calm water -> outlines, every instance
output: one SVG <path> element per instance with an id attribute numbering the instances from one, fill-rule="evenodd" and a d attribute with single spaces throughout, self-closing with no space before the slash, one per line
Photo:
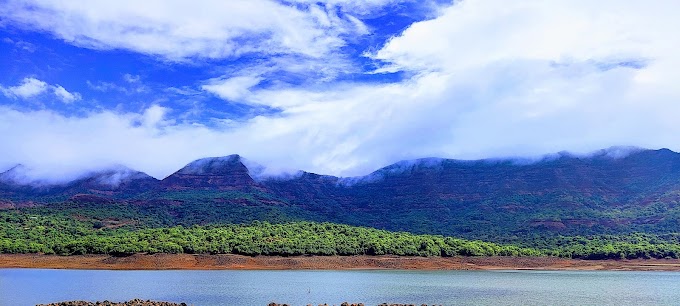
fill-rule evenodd
<path id="1" fill-rule="evenodd" d="M 339 305 L 342 301 L 359 302 L 374 305 L 385 302 L 442 304 L 447 305 L 680 305 L 680 273 L 666 272 L 575 272 L 462 271 L 432 272 L 410 271 L 117 271 L 83 270 L 5 269 L 0 269 L 0 305 L 27 305 L 68 300 L 126 300 L 137 298 L 181 302 L 197 305 L 265 305 L 271 301 L 284 302 L 299 305 L 326 303 Z"/>

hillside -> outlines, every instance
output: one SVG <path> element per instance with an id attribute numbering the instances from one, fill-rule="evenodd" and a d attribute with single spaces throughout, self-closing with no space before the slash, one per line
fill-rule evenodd
<path id="1" fill-rule="evenodd" d="M 252 162 L 247 162 L 237 155 L 196 160 L 161 181 L 134 170 L 122 169 L 95 172 L 72 182 L 59 186 L 29 185 L 11 180 L 20 169 L 12 169 L 0 175 L 0 208 L 35 207 L 46 212 L 77 215 L 83 218 L 96 218 L 102 222 L 146 219 L 158 226 L 250 222 L 256 220 L 278 222 L 305 220 L 324 221 L 425 234 L 439 234 L 501 242 L 518 242 L 530 245 L 546 237 L 641 233 L 664 234 L 680 232 L 680 154 L 667 150 L 622 150 L 614 148 L 583 156 L 561 153 L 535 160 L 507 159 L 467 161 L 432 158 L 395 163 L 362 177 L 342 178 L 304 172 L 278 177 L 259 176 Z"/>

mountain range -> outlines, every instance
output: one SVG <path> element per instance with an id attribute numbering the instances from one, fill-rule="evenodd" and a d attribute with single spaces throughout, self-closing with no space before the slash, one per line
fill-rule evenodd
<path id="1" fill-rule="evenodd" d="M 517 237 L 557 235 L 617 234 L 635 232 L 662 233 L 680 232 L 680 154 L 667 149 L 653 150 L 612 148 L 585 155 L 560 153 L 533 160 L 511 159 L 462 160 L 430 158 L 398 162 L 361 177 L 343 178 L 300 171 L 293 174 L 278 176 L 263 176 L 261 167 L 236 155 L 196 160 L 161 180 L 122 166 L 90 173 L 74 181 L 59 185 L 29 183 L 21 176 L 25 168 L 20 165 L 0 174 L 0 207 L 43 206 L 59 205 L 65 209 L 79 205 L 128 205 L 145 213 L 162 214 L 165 221 L 181 224 L 200 224 L 255 220 L 299 219 L 334 222 L 419 233 L 444 234 L 496 241 L 512 240 Z"/>

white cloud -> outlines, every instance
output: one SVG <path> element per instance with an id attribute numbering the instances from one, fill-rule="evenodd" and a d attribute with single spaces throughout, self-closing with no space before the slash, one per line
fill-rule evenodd
<path id="1" fill-rule="evenodd" d="M 671 15 L 680 8 L 680 3 L 675 1 L 658 1 L 653 4 L 634 1 L 623 1 L 606 0 L 594 2 L 590 1 L 521 1 L 478 0 L 464 1 L 443 10 L 438 18 L 413 24 L 401 35 L 394 38 L 373 56 L 391 63 L 402 69 L 419 71 L 445 69 L 449 71 L 463 71 L 506 60 L 528 59 L 560 62 L 569 61 L 577 62 L 648 57 L 654 58 L 672 52 L 669 48 L 678 41 L 671 35 L 677 23 Z"/>
<path id="2" fill-rule="evenodd" d="M 10 0 L 0 2 L 0 19 L 17 27 L 49 33 L 71 44 L 92 49 L 123 49 L 159 57 L 163 60 L 183 62 L 200 61 L 204 59 L 234 59 L 254 54 L 264 62 L 257 65 L 271 73 L 278 71 L 321 82 L 334 79 L 337 75 L 357 70 L 347 54 L 342 54 L 339 50 L 358 37 L 370 34 L 371 30 L 360 18 L 368 18 L 387 5 L 410 0 L 331 1 L 316 1 L 238 0 L 234 1 L 200 0 L 191 2 L 152 0 L 141 3 L 132 0 L 114 1 L 86 1 L 82 0 L 62 2 L 39 0 Z M 139 83 L 139 75 L 126 74 L 122 77 L 129 84 Z M 146 91 L 145 87 L 141 86 L 135 89 L 128 88 L 130 93 Z M 244 75 L 226 74 L 224 78 Z M 102 84 L 93 83 L 96 87 L 107 88 Z"/>
<path id="3" fill-rule="evenodd" d="M 136 83 L 140 81 L 141 77 L 139 75 L 135 75 L 127 74 L 127 73 L 123 75 L 123 78 L 126 82 L 131 83 Z"/>
<path id="4" fill-rule="evenodd" d="M 172 121 L 164 120 L 169 110 L 168 108 L 162 107 L 158 105 L 153 105 L 146 109 L 142 115 L 140 119 L 143 127 L 150 128 L 157 128 L 172 123 Z"/>
<path id="5" fill-rule="evenodd" d="M 33 78 L 24 78 L 20 85 L 9 87 L 4 87 L 0 86 L 0 89 L 5 96 L 12 98 L 19 98 L 26 99 L 31 98 L 43 93 L 48 90 L 48 84 L 40 80 Z"/>
<path id="6" fill-rule="evenodd" d="M 125 82 L 120 85 L 116 83 L 112 82 L 98 81 L 94 82 L 89 80 L 86 81 L 86 84 L 90 89 L 102 92 L 112 92 L 114 91 L 130 95 L 137 93 L 142 93 L 150 91 L 149 86 L 142 83 L 141 81 L 141 77 L 137 75 L 124 74 L 123 79 Z"/>
<path id="7" fill-rule="evenodd" d="M 49 111 L 20 112 L 6 107 L 0 107 L 0 130 L 3 134 L 0 138 L 8 143 L 1 159 L 0 164 L 6 165 L 8 160 L 13 160 L 26 165 L 35 170 L 32 175 L 55 181 L 62 181 L 76 177 L 85 171 L 122 163 L 159 175 L 158 169 L 169 170 L 166 164 L 169 160 L 176 159 L 175 165 L 181 164 L 191 146 L 197 140 L 191 138 L 204 134 L 209 135 L 210 131 L 194 127 L 189 135 L 182 126 L 164 127 L 173 122 L 164 118 L 168 109 L 155 105 L 150 107 L 140 114 L 105 112 L 92 113 L 84 117 L 68 117 Z M 185 142 L 187 147 L 182 149 L 183 145 L 175 141 Z M 166 132 L 173 136 L 168 137 Z"/>
<path id="8" fill-rule="evenodd" d="M 226 79 L 215 79 L 209 80 L 206 84 L 201 87 L 204 90 L 214 94 L 224 99 L 238 102 L 245 97 L 250 95 L 250 89 L 260 83 L 264 79 L 260 77 L 246 76 L 241 76 L 237 77 L 233 77 Z"/>
<path id="9" fill-rule="evenodd" d="M 5 43 L 13 45 L 17 50 L 21 50 L 26 52 L 31 53 L 35 52 L 36 48 L 35 45 L 32 44 L 28 42 L 20 40 L 16 41 L 15 41 L 10 38 L 6 37 L 2 39 L 2 42 Z"/>
<path id="10" fill-rule="evenodd" d="M 325 56 L 337 48 L 345 44 L 343 36 L 361 33 L 361 27 L 352 15 L 345 16 L 336 14 L 338 9 L 356 14 L 367 13 L 392 1 L 329 1 L 324 4 L 316 1 L 295 1 L 299 5 L 291 6 L 271 0 L 224 1 L 204 0 L 196 2 L 155 0 L 140 2 L 131 0 L 121 1 L 75 1 L 59 2 L 40 0 L 9 0 L 0 5 L 0 17 L 29 28 L 50 32 L 62 39 L 80 46 L 99 49 L 118 48 L 179 60 L 190 57 L 219 58 L 231 57 L 253 52 L 269 54 L 298 54 L 313 57 Z"/>
<path id="11" fill-rule="evenodd" d="M 32 98 L 51 90 L 54 95 L 60 100 L 65 103 L 68 104 L 81 99 L 82 98 L 80 94 L 76 92 L 69 92 L 63 87 L 57 84 L 51 85 L 43 81 L 31 77 L 27 77 L 22 80 L 21 84 L 17 85 L 18 86 L 6 87 L 0 86 L 0 91 L 7 97 L 15 99 L 17 98 L 26 99 Z"/>
<path id="12" fill-rule="evenodd" d="M 54 93 L 57 97 L 61 99 L 61 101 L 67 104 L 71 103 L 75 101 L 81 100 L 82 98 L 80 94 L 76 92 L 72 93 L 63 88 L 62 86 L 58 85 L 54 85 L 53 88 Z"/>
<path id="13" fill-rule="evenodd" d="M 177 124 L 167 119 L 168 109 L 156 105 L 139 114 L 104 112 L 92 113 L 84 117 L 68 117 L 47 111 L 21 112 L 7 108 L 0 109 L 0 139 L 9 149 L 0 153 L 0 166 L 22 163 L 43 171 L 43 177 L 64 178 L 69 174 L 119 162 L 162 179 L 193 159 L 238 153 L 254 161 L 276 169 L 302 169 L 324 174 L 351 175 L 365 174 L 376 168 L 398 160 L 429 156 L 472 158 L 514 155 L 528 156 L 567 149 L 578 152 L 586 152 L 613 145 L 632 144 L 650 148 L 669 147 L 676 150 L 680 149 L 674 141 L 680 130 L 673 114 L 680 113 L 680 106 L 672 105 L 660 108 L 638 103 L 625 92 L 611 96 L 608 86 L 621 87 L 634 74 L 636 70 L 614 69 L 602 75 L 589 76 L 576 83 L 567 79 L 543 81 L 538 75 L 528 80 L 564 93 L 574 84 L 580 93 L 558 101 L 553 100 L 551 90 L 525 101 L 527 93 L 520 91 L 517 97 L 505 97 L 493 102 L 484 101 L 485 90 L 446 74 L 430 74 L 399 84 L 354 86 L 350 84 L 321 92 L 302 90 L 259 92 L 261 96 L 270 95 L 270 103 L 285 109 L 281 115 L 274 117 L 258 117 L 217 130 L 198 125 Z M 497 77 L 498 71 L 491 70 L 474 76 L 480 78 Z M 598 84 L 589 91 L 585 90 L 591 84 Z M 44 154 L 46 148 L 50 148 L 50 154 Z"/>
<path id="14" fill-rule="evenodd" d="M 89 88 L 93 90 L 104 92 L 115 91 L 123 92 L 124 93 L 128 93 L 128 89 L 124 87 L 118 85 L 114 83 L 100 81 L 95 83 L 88 80 L 86 83 Z"/>

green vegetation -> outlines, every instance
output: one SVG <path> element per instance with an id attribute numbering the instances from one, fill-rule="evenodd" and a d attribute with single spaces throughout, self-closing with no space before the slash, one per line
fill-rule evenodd
<path id="1" fill-rule="evenodd" d="M 608 235 L 589 237 L 583 237 L 579 236 L 571 237 L 560 237 L 548 240 L 545 246 L 552 249 L 548 254 L 565 257 L 588 259 L 629 259 L 642 258 L 646 259 L 653 258 L 680 258 L 680 235 L 676 234 L 662 235 L 656 235 L 636 233 L 628 235 Z"/>
<path id="2" fill-rule="evenodd" d="M 245 225 L 223 225 L 136 229 L 122 228 L 110 229 L 101 221 L 88 222 L 72 219 L 21 213 L 3 212 L 0 216 L 0 253 L 40 253 L 65 255 L 88 254 L 108 254 L 119 255 L 143 252 L 152 253 L 231 254 L 256 255 L 382 255 L 387 254 L 409 256 L 540 256 L 541 252 L 533 249 L 499 245 L 492 243 L 429 235 L 417 235 L 328 223 L 299 222 L 279 224 L 258 221 Z"/>
<path id="3" fill-rule="evenodd" d="M 241 254 L 246 255 L 382 255 L 386 254 L 408 256 L 554 256 L 589 259 L 654 258 L 680 258 L 680 235 L 654 235 L 648 234 L 560 237 L 525 242 L 524 246 L 476 241 L 433 235 L 419 235 L 329 223 L 319 223 L 302 221 L 278 223 L 254 221 L 243 224 L 182 225 L 166 226 L 149 215 L 139 219 L 138 212 L 113 205 L 95 212 L 78 207 L 58 212 L 44 208 L 0 211 L 0 253 L 39 253 L 64 255 L 95 254 L 127 255 L 137 253 Z"/>

